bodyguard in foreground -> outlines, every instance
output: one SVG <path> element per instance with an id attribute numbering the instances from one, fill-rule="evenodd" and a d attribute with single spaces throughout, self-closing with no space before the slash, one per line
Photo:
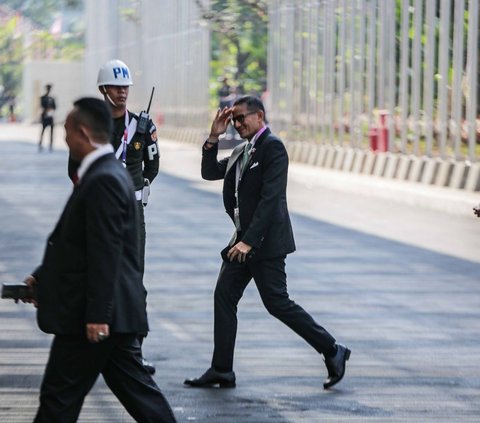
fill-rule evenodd
<path id="1" fill-rule="evenodd" d="M 203 147 L 202 167 L 202 177 L 207 180 L 224 179 L 223 196 L 224 205 L 235 226 L 235 232 L 229 244 L 222 252 L 223 261 L 214 294 L 214 349 L 211 367 L 199 378 L 185 380 L 185 384 L 194 387 L 235 387 L 236 381 L 233 366 L 234 349 L 237 329 L 237 306 L 248 283 L 253 278 L 266 309 L 308 342 L 318 353 L 323 354 L 328 374 L 323 386 L 326 390 L 338 383 L 343 378 L 351 350 L 341 345 L 302 308 L 290 299 L 287 291 L 285 267 L 286 255 L 295 251 L 294 238 L 288 211 L 286 196 L 288 165 L 288 156 L 282 141 L 272 133 L 265 123 L 265 111 L 262 102 L 254 97 L 246 96 L 237 100 L 231 108 L 219 109 L 211 127 L 210 135 Z M 219 136 L 225 132 L 230 121 L 241 137 L 247 141 L 234 149 L 230 157 L 217 161 Z"/>
<path id="2" fill-rule="evenodd" d="M 36 285 L 38 300 L 38 323 L 41 330 L 55 335 L 41 388 L 39 407 L 35 423 L 65 423 L 77 421 L 84 399 L 100 374 L 131 416 L 138 422 L 176 422 L 172 410 L 158 387 L 142 364 L 142 356 L 137 334 L 149 331 L 145 303 L 146 294 L 140 269 L 137 232 L 138 211 L 131 179 L 120 162 L 115 157 L 109 141 L 112 129 L 112 117 L 108 106 L 104 101 L 93 98 L 84 98 L 77 101 L 65 122 L 66 140 L 72 158 L 81 163 L 78 172 L 79 179 L 54 230 L 48 239 L 43 262 L 26 281 L 29 286 Z"/>

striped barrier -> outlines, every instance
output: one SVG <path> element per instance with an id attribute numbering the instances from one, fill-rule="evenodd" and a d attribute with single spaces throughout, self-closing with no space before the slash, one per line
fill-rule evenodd
<path id="1" fill-rule="evenodd" d="M 286 147 L 291 161 L 338 171 L 372 176 L 376 177 L 442 187 L 475 192 L 480 191 L 480 163 L 472 163 L 465 161 L 455 161 L 451 159 L 446 159 L 382 152 L 329 145 L 322 145 L 314 143 L 298 141 L 288 141 Z M 165 138 L 201 146 L 208 135 L 207 130 L 195 128 L 178 128 L 164 126 L 158 130 L 160 136 Z"/>

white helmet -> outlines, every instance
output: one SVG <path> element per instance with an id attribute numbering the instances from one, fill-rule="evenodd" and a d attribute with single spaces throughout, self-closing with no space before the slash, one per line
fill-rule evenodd
<path id="1" fill-rule="evenodd" d="M 106 85 L 121 86 L 129 86 L 133 84 L 129 68 L 125 63 L 117 59 L 111 60 L 106 63 L 100 68 L 97 79 L 97 85 L 98 87 Z"/>

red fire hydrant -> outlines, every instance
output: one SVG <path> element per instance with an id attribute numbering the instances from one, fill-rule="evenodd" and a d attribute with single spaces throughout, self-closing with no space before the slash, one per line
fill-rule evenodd
<path id="1" fill-rule="evenodd" d="M 387 110 L 381 110 L 379 113 L 379 120 L 378 139 L 378 143 L 377 147 L 379 152 L 388 152 L 389 136 L 388 129 L 386 120 L 389 113 Z"/>
<path id="2" fill-rule="evenodd" d="M 368 135 L 370 143 L 370 147 L 372 151 L 377 151 L 378 147 L 378 128 L 375 126 L 373 126 L 369 129 L 368 134 Z"/>
<path id="3" fill-rule="evenodd" d="M 388 128 L 386 122 L 387 117 L 389 113 L 385 110 L 381 110 L 379 113 L 379 126 L 372 126 L 369 131 L 368 134 L 370 142 L 370 147 L 372 151 L 385 152 L 389 151 L 388 150 L 389 137 Z"/>

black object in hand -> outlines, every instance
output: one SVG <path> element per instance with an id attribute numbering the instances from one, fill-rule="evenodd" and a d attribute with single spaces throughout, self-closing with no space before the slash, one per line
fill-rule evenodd
<path id="1" fill-rule="evenodd" d="M 473 208 L 474 212 L 474 214 L 478 217 L 480 217 L 480 205 L 477 205 L 479 206 Z"/>
<path id="2" fill-rule="evenodd" d="M 220 253 L 223 260 L 228 262 L 232 261 L 228 258 L 228 253 L 231 248 L 232 248 L 230 245 L 226 247 Z M 246 256 L 246 262 L 248 262 L 254 258 L 256 252 L 255 248 L 252 248 L 248 254 Z"/>
<path id="3" fill-rule="evenodd" d="M 2 284 L 2 291 L 1 298 L 19 300 L 36 300 L 36 289 L 25 284 Z"/>

